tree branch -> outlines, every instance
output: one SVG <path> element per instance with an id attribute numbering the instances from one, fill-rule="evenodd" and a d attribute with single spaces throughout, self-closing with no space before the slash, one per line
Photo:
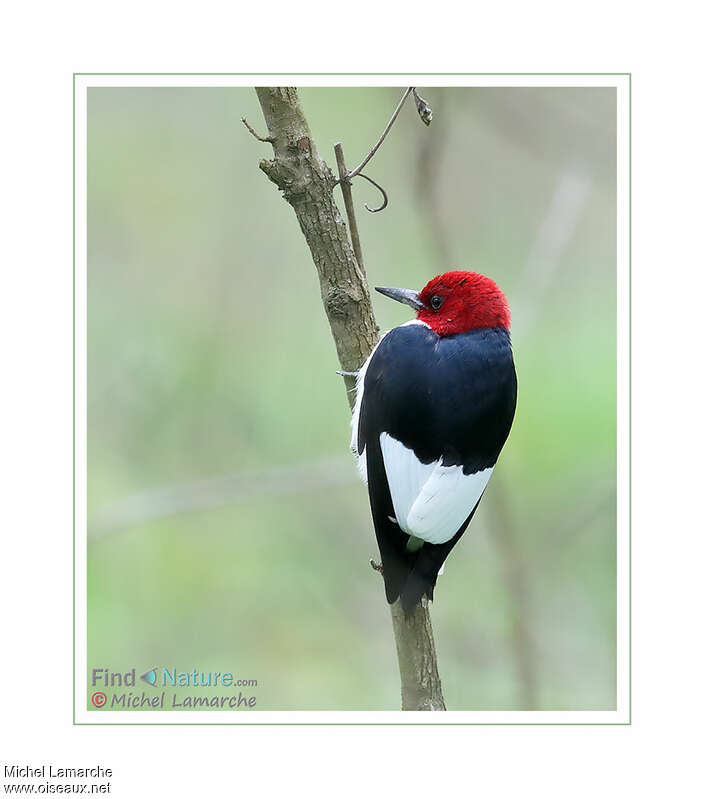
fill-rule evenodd
<path id="1" fill-rule="evenodd" d="M 354 254 L 360 268 L 364 271 L 364 267 L 358 228 L 354 210 L 354 206 L 352 197 L 351 180 L 347 172 L 341 143 L 336 143 L 334 150 L 338 168 L 340 185 L 343 196 Z"/>
<path id="2" fill-rule="evenodd" d="M 402 710 L 433 711 L 446 711 L 438 670 L 433 633 L 427 600 L 425 595 L 409 617 L 404 613 L 400 599 L 390 606 L 401 680 Z"/>
<path id="3" fill-rule="evenodd" d="M 259 135 L 249 123 L 246 118 L 243 117 L 241 120 L 247 129 L 255 139 L 261 142 L 269 143 L 273 143 L 273 138 L 269 136 L 265 137 Z"/>
<path id="4" fill-rule="evenodd" d="M 347 230 L 333 197 L 333 189 L 337 182 L 328 166 L 319 155 L 293 87 L 264 87 L 256 89 L 274 151 L 274 159 L 260 162 L 260 168 L 278 187 L 295 212 L 318 272 L 322 298 L 343 373 L 357 371 L 371 353 L 379 337 L 360 251 L 356 254 L 348 239 Z M 400 672 L 403 710 L 445 710 L 436 662 L 436 654 L 427 602 L 423 602 L 407 620 L 399 601 L 390 606 Z M 375 154 L 400 110 L 401 103 L 378 143 L 357 171 Z M 344 377 L 348 389 L 354 387 L 354 377 L 349 374 Z M 348 393 L 348 400 L 352 406 L 352 395 Z M 359 237 L 355 250 L 359 250 Z"/>

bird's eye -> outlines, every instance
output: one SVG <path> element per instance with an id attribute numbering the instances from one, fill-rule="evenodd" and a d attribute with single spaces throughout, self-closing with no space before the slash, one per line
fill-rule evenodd
<path id="1" fill-rule="evenodd" d="M 433 295 L 430 300 L 430 304 L 433 310 L 439 310 L 443 303 L 443 298 L 438 295 Z"/>

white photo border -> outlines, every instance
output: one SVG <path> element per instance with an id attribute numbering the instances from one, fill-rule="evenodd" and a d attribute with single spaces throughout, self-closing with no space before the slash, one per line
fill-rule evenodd
<path id="1" fill-rule="evenodd" d="M 118 73 L 74 73 L 74 561 L 74 725 L 320 725 L 392 724 L 485 725 L 537 724 L 542 725 L 631 725 L 631 77 L 630 73 L 418 74 L 330 74 Z M 449 711 L 442 713 L 387 711 L 256 711 L 243 714 L 236 711 L 88 711 L 85 705 L 85 682 L 87 671 L 87 214 L 87 89 L 97 87 L 242 87 L 294 84 L 299 86 L 372 87 L 420 85 L 427 87 L 608 87 L 616 88 L 617 130 L 617 560 L 617 612 L 616 709 L 612 711 Z"/>

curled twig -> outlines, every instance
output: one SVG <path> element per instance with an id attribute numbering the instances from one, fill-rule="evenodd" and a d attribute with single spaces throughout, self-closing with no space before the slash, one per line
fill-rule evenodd
<path id="1" fill-rule="evenodd" d="M 371 208 L 365 203 L 366 210 L 374 213 L 382 210 L 388 206 L 388 196 L 384 189 L 372 179 L 362 173 L 363 168 L 369 163 L 387 136 L 398 116 L 408 96 L 413 93 L 418 114 L 425 125 L 429 125 L 433 117 L 432 109 L 425 100 L 418 95 L 415 87 L 408 87 L 404 92 L 393 114 L 379 138 L 368 154 L 360 164 L 352 170 L 341 173 L 339 182 L 346 182 L 350 184 L 352 178 L 358 176 L 363 177 L 379 189 L 383 196 L 383 204 L 377 208 Z"/>
<path id="2" fill-rule="evenodd" d="M 376 208 L 371 208 L 366 202 L 364 205 L 367 210 L 374 213 L 384 210 L 388 204 L 388 196 L 385 190 L 375 181 L 368 176 L 360 172 L 358 176 L 363 178 L 376 187 L 381 193 L 383 197 L 382 205 Z"/>

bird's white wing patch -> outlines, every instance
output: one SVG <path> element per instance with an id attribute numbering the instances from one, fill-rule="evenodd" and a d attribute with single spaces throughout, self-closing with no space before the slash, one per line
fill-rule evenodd
<path id="1" fill-rule="evenodd" d="M 469 475 L 463 474 L 462 466 L 443 466 L 440 460 L 426 464 L 419 461 L 412 449 L 408 448 L 387 433 L 381 433 L 380 444 L 397 523 L 403 531 L 431 544 L 441 544 L 453 537 L 479 500 L 492 474 L 492 467 Z"/>
<path id="2" fill-rule="evenodd" d="M 493 468 L 489 467 L 473 474 L 465 475 L 461 466 L 443 466 L 438 462 L 413 504 L 406 519 L 408 532 L 432 544 L 444 543 L 453 537 L 479 500 L 492 474 Z"/>
<path id="3" fill-rule="evenodd" d="M 424 485 L 436 468 L 437 462 L 425 464 L 418 460 L 413 451 L 387 433 L 381 433 L 380 442 L 387 479 L 397 522 L 402 530 L 410 534 L 407 528 L 407 518 Z"/>

